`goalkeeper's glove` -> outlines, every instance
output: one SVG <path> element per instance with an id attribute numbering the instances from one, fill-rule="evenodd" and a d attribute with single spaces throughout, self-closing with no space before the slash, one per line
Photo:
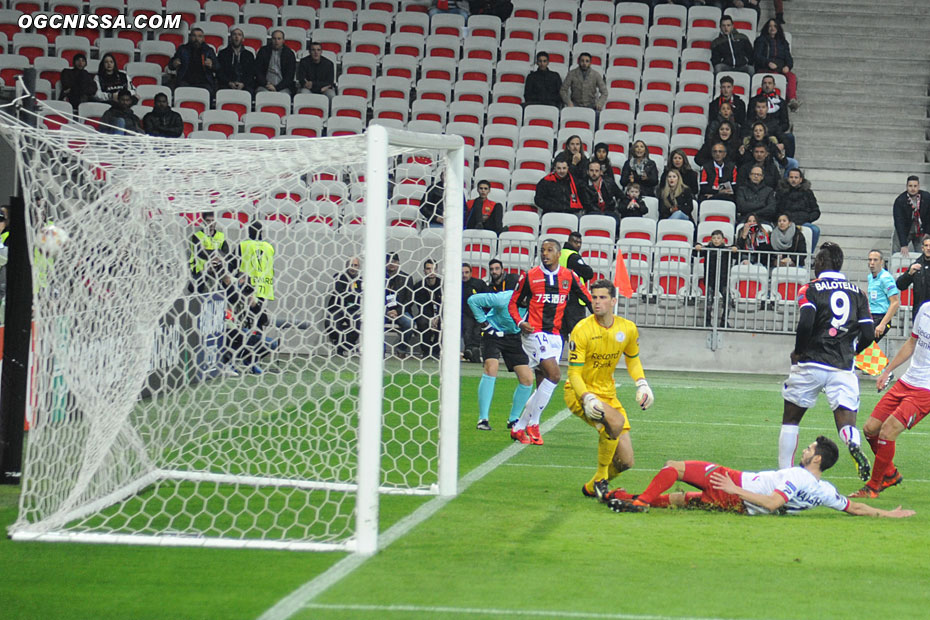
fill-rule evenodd
<path id="1" fill-rule="evenodd" d="M 488 321 L 484 321 L 478 325 L 482 332 L 483 332 L 496 337 L 502 337 L 505 335 L 502 331 L 494 329 Z"/>
<path id="2" fill-rule="evenodd" d="M 602 402 L 592 393 L 587 393 L 583 398 L 583 409 L 586 416 L 593 422 L 600 422 L 604 416 L 604 407 Z"/>
<path id="3" fill-rule="evenodd" d="M 654 402 L 654 395 L 645 378 L 643 378 L 636 381 L 637 390 L 636 393 L 636 400 L 640 407 L 644 410 L 648 409 Z"/>

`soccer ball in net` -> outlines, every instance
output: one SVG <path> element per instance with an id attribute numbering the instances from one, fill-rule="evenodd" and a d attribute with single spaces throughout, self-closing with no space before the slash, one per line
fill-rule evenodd
<path id="1" fill-rule="evenodd" d="M 69 239 L 69 235 L 63 228 L 49 224 L 42 229 L 37 239 L 37 247 L 47 256 L 53 257 L 58 255 L 67 243 Z"/>

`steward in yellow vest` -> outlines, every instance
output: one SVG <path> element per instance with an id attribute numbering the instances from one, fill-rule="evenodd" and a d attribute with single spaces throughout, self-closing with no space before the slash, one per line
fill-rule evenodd
<path id="1" fill-rule="evenodd" d="M 594 277 L 593 269 L 585 263 L 578 252 L 581 248 L 582 238 L 578 232 L 572 232 L 561 251 L 559 265 L 565 267 L 577 274 L 583 285 Z M 585 303 L 572 294 L 569 299 L 564 312 L 561 333 L 563 340 L 567 340 L 574 326 L 588 314 Z"/>
<path id="2" fill-rule="evenodd" d="M 215 215 L 211 212 L 205 212 L 201 214 L 202 222 L 202 229 L 195 232 L 191 239 L 189 263 L 195 291 L 205 293 L 215 289 L 216 279 L 229 279 L 225 267 L 229 252 L 224 233 L 216 230 Z"/>
<path id="3" fill-rule="evenodd" d="M 253 222 L 249 227 L 249 239 L 240 242 L 240 259 L 239 270 L 247 279 L 244 292 L 248 297 L 247 322 L 249 327 L 260 330 L 269 323 L 267 315 L 263 310 L 264 301 L 274 301 L 274 247 L 268 242 L 263 240 L 261 222 Z"/>

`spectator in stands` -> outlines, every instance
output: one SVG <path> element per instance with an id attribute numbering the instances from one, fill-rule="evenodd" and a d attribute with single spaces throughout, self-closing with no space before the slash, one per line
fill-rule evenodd
<path id="1" fill-rule="evenodd" d="M 627 186 L 623 197 L 618 201 L 618 212 L 621 218 L 632 217 L 641 217 L 648 215 L 648 208 L 643 200 L 641 196 L 641 189 L 639 183 L 632 183 Z"/>
<path id="2" fill-rule="evenodd" d="M 693 196 L 687 186 L 683 183 L 679 174 L 676 170 L 669 170 L 665 178 L 665 182 L 660 188 L 658 193 L 659 203 L 659 219 L 674 219 L 685 220 L 693 222 L 692 214 L 693 210 Z"/>
<path id="3" fill-rule="evenodd" d="M 86 69 L 86 56 L 82 53 L 76 53 L 72 60 L 72 67 L 61 71 L 60 75 L 61 93 L 61 100 L 68 101 L 76 111 L 80 103 L 92 101 L 97 91 L 97 83 L 94 77 Z"/>
<path id="4" fill-rule="evenodd" d="M 619 187 L 609 178 L 602 176 L 603 167 L 598 162 L 592 160 L 588 165 L 588 175 L 580 185 L 579 191 L 585 214 L 605 215 L 615 220 L 615 235 L 619 233 L 620 215 L 618 211 L 618 203 L 622 197 Z"/>
<path id="5" fill-rule="evenodd" d="M 318 42 L 311 42 L 309 48 L 309 55 L 301 59 L 297 67 L 297 82 L 302 93 L 324 94 L 331 100 L 336 94 L 336 76 L 335 67 L 331 61 L 323 56 L 322 44 Z"/>
<path id="6" fill-rule="evenodd" d="M 428 13 L 431 18 L 438 14 L 454 14 L 461 15 L 467 21 L 469 14 L 470 3 L 466 0 L 433 0 L 429 9 Z"/>
<path id="7" fill-rule="evenodd" d="M 509 0 L 469 0 L 470 10 L 470 15 L 490 15 L 498 17 L 503 22 L 510 17 L 513 11 L 513 3 Z"/>
<path id="8" fill-rule="evenodd" d="M 734 201 L 737 184 L 737 170 L 733 163 L 727 160 L 727 148 L 724 142 L 715 142 L 711 149 L 712 160 L 702 166 L 699 179 L 699 200 L 714 199 Z"/>
<path id="9" fill-rule="evenodd" d="M 600 142 L 595 144 L 593 154 L 591 161 L 596 161 L 601 165 L 603 177 L 608 179 L 612 182 L 616 184 L 615 173 L 609 157 L 609 147 L 606 143 Z"/>
<path id="10" fill-rule="evenodd" d="M 773 75 L 765 75 L 762 79 L 761 88 L 760 92 L 750 99 L 749 108 L 754 109 L 756 101 L 766 101 L 768 108 L 768 115 L 775 118 L 781 131 L 786 133 L 790 128 L 790 124 L 787 101 L 777 92 Z"/>
<path id="11" fill-rule="evenodd" d="M 114 56 L 110 53 L 106 53 L 100 60 L 99 67 L 95 80 L 96 92 L 95 97 L 97 101 L 111 104 L 116 102 L 119 92 L 123 90 L 128 90 L 132 95 L 132 88 L 126 73 L 119 70 Z"/>
<path id="12" fill-rule="evenodd" d="M 738 171 L 738 183 L 742 184 L 747 182 L 752 168 L 759 167 L 763 170 L 763 183 L 774 190 L 777 186 L 782 177 L 780 170 L 771 157 L 769 150 L 765 144 L 757 144 L 753 147 L 752 154 L 752 160 L 742 165 Z"/>
<path id="13" fill-rule="evenodd" d="M 665 178 L 669 170 L 674 170 L 678 172 L 680 179 L 691 192 L 693 196 L 698 194 L 698 180 L 697 175 L 691 165 L 685 152 L 681 149 L 675 149 L 670 153 L 666 168 L 663 172 L 659 182 L 659 188 L 665 184 Z"/>
<path id="14" fill-rule="evenodd" d="M 564 105 L 568 107 L 584 107 L 593 109 L 597 112 L 603 109 L 608 97 L 608 90 L 603 77 L 597 70 L 591 67 L 591 54 L 582 51 L 578 58 L 578 66 L 568 72 L 560 90 L 560 94 Z"/>
<path id="15" fill-rule="evenodd" d="M 754 60 L 756 72 L 773 72 L 782 73 L 787 78 L 787 92 L 788 104 L 791 110 L 798 110 L 799 102 L 797 98 L 797 84 L 796 75 L 792 72 L 793 62 L 789 45 L 780 24 L 774 19 L 770 19 L 762 27 L 754 44 Z"/>
<path id="16" fill-rule="evenodd" d="M 916 316 L 920 306 L 930 299 L 930 235 L 924 234 L 921 239 L 922 252 L 911 265 L 907 271 L 897 278 L 896 283 L 897 288 L 902 292 L 913 286 L 912 298 L 912 316 Z"/>
<path id="17" fill-rule="evenodd" d="M 747 221 L 749 216 L 753 215 L 759 220 L 766 222 L 775 222 L 777 212 L 774 187 L 765 183 L 765 175 L 763 166 L 759 164 L 749 164 L 750 167 L 744 179 L 739 181 L 736 192 L 736 206 L 737 220 L 741 222 Z"/>
<path id="18" fill-rule="evenodd" d="M 769 134 L 777 139 L 779 145 L 783 146 L 785 154 L 789 157 L 794 157 L 795 147 L 795 139 L 793 134 L 787 132 L 787 128 L 783 129 L 781 124 L 777 118 L 769 115 L 767 102 L 762 100 L 756 100 L 747 119 L 746 127 L 751 128 L 756 122 L 760 122 L 764 124 Z"/>
<path id="19" fill-rule="evenodd" d="M 907 257 L 909 253 L 908 245 L 912 245 L 916 252 L 920 247 L 920 240 L 925 234 L 930 233 L 930 193 L 920 189 L 919 177 L 915 175 L 907 176 L 906 191 L 901 193 L 895 200 L 893 206 L 893 215 L 896 239 L 902 255 Z"/>
<path id="20" fill-rule="evenodd" d="M 708 117 L 711 122 L 718 117 L 720 113 L 720 106 L 725 102 L 730 104 L 737 124 L 741 125 L 745 122 L 746 116 L 746 105 L 742 98 L 734 93 L 734 81 L 731 76 L 725 75 L 720 77 L 719 81 L 720 87 L 720 95 L 711 101 L 708 112 Z"/>
<path id="21" fill-rule="evenodd" d="M 897 287 L 893 276 L 885 268 L 884 255 L 880 250 L 874 249 L 868 253 L 868 265 L 869 269 L 868 282 L 868 291 L 870 311 L 875 327 L 875 342 L 878 343 L 886 333 L 888 329 L 892 327 L 891 323 L 900 306 L 900 292 Z"/>
<path id="22" fill-rule="evenodd" d="M 625 162 L 621 172 L 621 179 L 624 186 L 634 183 L 639 183 L 642 196 L 655 196 L 655 191 L 659 178 L 657 167 L 654 161 L 650 158 L 648 148 L 644 141 L 636 140 L 630 147 L 630 158 Z"/>
<path id="23" fill-rule="evenodd" d="M 569 165 L 565 160 L 555 162 L 552 171 L 537 183 L 534 201 L 536 206 L 540 209 L 541 214 L 552 213 L 581 213 L 583 206 L 580 201 L 577 185 L 574 178 L 569 172 Z"/>
<path id="24" fill-rule="evenodd" d="M 524 90 L 524 105 L 546 105 L 561 108 L 563 103 L 560 91 L 562 84 L 561 76 L 557 72 L 549 70 L 549 54 L 543 51 L 536 53 L 536 61 L 537 69 L 526 76 Z"/>
<path id="25" fill-rule="evenodd" d="M 741 143 L 734 125 L 727 121 L 722 121 L 719 126 L 716 133 L 707 138 L 701 148 L 695 156 L 696 165 L 703 166 L 712 161 L 712 150 L 714 145 L 718 143 L 724 144 L 727 152 L 726 161 L 735 165 L 739 160 L 740 156 L 739 150 Z"/>
<path id="26" fill-rule="evenodd" d="M 489 261 L 488 268 L 488 279 L 487 286 L 488 292 L 499 292 L 507 290 L 511 291 L 515 289 L 519 279 L 519 275 L 512 273 L 505 273 L 502 262 L 498 258 L 493 258 Z"/>
<path id="27" fill-rule="evenodd" d="M 503 230 L 503 205 L 490 200 L 489 196 L 491 188 L 490 182 L 486 180 L 480 180 L 477 185 L 478 197 L 466 202 L 464 217 L 464 228 L 468 230 L 490 230 L 499 235 Z"/>
<path id="28" fill-rule="evenodd" d="M 753 75 L 753 68 L 752 64 L 754 55 L 753 45 L 747 36 L 735 30 L 732 17 L 728 15 L 723 15 L 720 20 L 720 35 L 711 44 L 711 63 L 713 64 L 715 73 L 723 71 L 737 71 Z"/>
<path id="29" fill-rule="evenodd" d="M 358 344 L 361 326 L 361 309 L 362 287 L 360 269 L 362 260 L 358 257 L 352 257 L 347 262 L 345 272 L 335 275 L 333 292 L 328 296 L 325 326 L 328 337 L 335 348 L 335 353 L 340 356 L 349 354 L 354 352 Z"/>
<path id="30" fill-rule="evenodd" d="M 789 214 L 782 213 L 777 216 L 776 225 L 770 235 L 770 243 L 774 252 L 785 252 L 789 254 L 776 256 L 776 266 L 803 266 L 805 262 L 805 256 L 808 252 L 806 241 L 800 226 L 793 222 Z"/>
<path id="31" fill-rule="evenodd" d="M 176 86 L 187 86 L 204 88 L 213 93 L 215 88 L 215 73 L 217 66 L 217 57 L 212 47 L 204 42 L 204 31 L 198 27 L 190 29 L 188 42 L 179 46 L 169 65 L 171 69 L 176 70 Z"/>
<path id="32" fill-rule="evenodd" d="M 101 115 L 99 132 L 117 135 L 129 135 L 135 133 L 142 133 L 142 126 L 140 121 L 133 111 L 134 100 L 129 90 L 123 89 L 118 94 L 117 100 L 111 103 L 111 107 Z"/>
<path id="33" fill-rule="evenodd" d="M 400 270 L 399 256 L 396 252 L 387 254 L 385 298 L 385 324 L 388 329 L 394 329 L 400 333 L 401 340 L 395 348 L 396 356 L 402 359 L 411 352 L 415 340 L 414 321 L 409 311 L 412 298 L 412 289 L 410 275 Z"/>
<path id="34" fill-rule="evenodd" d="M 442 298 L 441 281 L 436 272 L 436 266 L 434 260 L 428 259 L 423 262 L 423 279 L 414 285 L 412 308 L 416 329 L 419 335 L 421 353 L 423 357 L 440 358 L 440 336 L 441 302 Z"/>
<path id="35" fill-rule="evenodd" d="M 181 116 L 170 108 L 167 96 L 163 93 L 159 93 L 155 95 L 153 102 L 154 106 L 152 111 L 144 115 L 142 123 L 145 133 L 151 136 L 174 138 L 182 137 L 183 131 L 183 121 Z"/>
<path id="36" fill-rule="evenodd" d="M 271 43 L 262 47 L 258 52 L 256 59 L 256 78 L 258 86 L 257 92 L 281 92 L 291 95 L 295 92 L 294 80 L 297 62 L 294 52 L 285 45 L 285 36 L 282 30 L 273 30 L 271 37 Z"/>
<path id="37" fill-rule="evenodd" d="M 779 144 L 777 138 L 769 134 L 765 123 L 758 121 L 752 124 L 751 133 L 744 138 L 740 150 L 743 155 L 742 162 L 746 163 L 754 160 L 753 153 L 754 147 L 760 144 L 765 145 L 768 150 L 770 155 L 785 175 L 791 170 L 799 167 L 797 160 L 786 156 L 784 144 Z"/>
<path id="38" fill-rule="evenodd" d="M 721 125 L 726 122 L 730 124 L 732 129 L 732 134 L 738 136 L 742 133 L 739 122 L 737 123 L 732 104 L 728 102 L 724 102 L 719 105 L 719 111 L 717 117 L 711 120 L 708 124 L 705 133 L 705 137 L 713 136 L 717 134 Z"/>
<path id="39" fill-rule="evenodd" d="M 462 269 L 462 334 L 464 345 L 463 357 L 465 361 L 481 363 L 480 342 L 480 329 L 467 304 L 467 299 L 473 294 L 487 292 L 487 288 L 483 280 L 473 277 L 471 265 L 463 262 Z"/>
<path id="40" fill-rule="evenodd" d="M 809 228 L 813 234 L 810 250 L 812 254 L 816 249 L 820 234 L 820 228 L 813 223 L 820 217 L 819 205 L 809 183 L 805 178 L 800 168 L 789 171 L 787 178 L 780 181 L 776 191 L 776 203 L 778 212 L 787 214 L 793 223 Z"/>
<path id="41" fill-rule="evenodd" d="M 704 278 L 707 301 L 705 312 L 705 327 L 711 327 L 717 295 L 718 291 L 722 297 L 721 307 L 717 314 L 717 327 L 727 327 L 726 315 L 730 299 L 729 294 L 728 278 L 729 270 L 732 265 L 735 247 L 727 248 L 725 236 L 721 230 L 714 230 L 711 234 L 710 242 L 706 247 L 699 243 L 694 246 L 694 254 L 704 259 Z"/>
<path id="42" fill-rule="evenodd" d="M 554 157 L 554 162 L 563 161 L 567 162 L 569 166 L 569 171 L 572 175 L 577 183 L 581 182 L 587 177 L 588 163 L 588 159 L 584 151 L 582 142 L 580 136 L 576 135 L 572 135 L 565 141 L 564 150 Z"/>
<path id="43" fill-rule="evenodd" d="M 735 246 L 739 250 L 738 259 L 742 264 L 756 264 L 763 262 L 767 265 L 769 261 L 767 254 L 763 259 L 758 252 L 770 252 L 772 248 L 768 232 L 759 220 L 756 214 L 750 213 L 746 218 L 745 224 L 739 228 Z"/>
<path id="44" fill-rule="evenodd" d="M 244 90 L 254 94 L 256 66 L 255 57 L 252 51 L 243 45 L 244 35 L 242 30 L 238 27 L 234 27 L 229 32 L 229 45 L 220 51 L 217 58 L 217 66 L 216 79 L 218 88 L 227 89 Z"/>

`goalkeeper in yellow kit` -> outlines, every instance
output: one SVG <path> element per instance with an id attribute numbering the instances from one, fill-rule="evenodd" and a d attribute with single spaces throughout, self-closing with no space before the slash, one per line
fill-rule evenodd
<path id="1" fill-rule="evenodd" d="M 615 286 L 605 278 L 589 284 L 593 314 L 577 324 L 570 335 L 568 380 L 565 386 L 565 402 L 572 412 L 598 431 L 598 468 L 592 479 L 583 485 L 582 491 L 585 496 L 603 498 L 608 492 L 610 480 L 633 466 L 633 450 L 629 432 L 630 425 L 623 407 L 617 398 L 614 373 L 621 356 L 625 358 L 627 370 L 637 387 L 636 402 L 644 411 L 654 402 L 654 396 L 645 378 L 643 368 L 639 358 L 638 329 L 634 323 L 612 313 L 617 301 Z"/>

